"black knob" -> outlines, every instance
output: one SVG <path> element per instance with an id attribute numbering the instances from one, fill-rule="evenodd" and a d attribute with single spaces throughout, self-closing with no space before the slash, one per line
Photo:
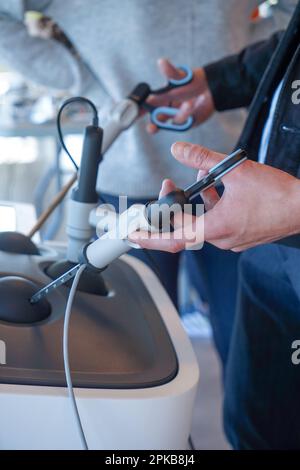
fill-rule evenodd
<path id="1" fill-rule="evenodd" d="M 19 254 L 38 255 L 40 254 L 39 250 L 29 237 L 25 235 L 18 232 L 12 232 L 9 231 L 5 232 L 0 232 L 0 250 L 6 252 Z"/>
<path id="2" fill-rule="evenodd" d="M 0 278 L 0 321 L 4 321 L 14 323 L 19 323 L 27 324 L 39 322 L 47 318 L 51 312 L 51 307 L 49 303 L 45 298 L 35 304 L 31 304 L 29 300 L 40 288 L 33 282 L 25 278 L 14 276 L 9 276 L 7 277 Z"/>
<path id="3" fill-rule="evenodd" d="M 146 213 L 147 218 L 149 223 L 152 227 L 155 227 L 161 231 L 167 231 L 172 230 L 172 220 L 175 213 L 179 212 L 184 210 L 184 205 L 189 202 L 182 189 L 177 188 L 165 196 L 155 201 L 153 201 L 147 204 Z"/>

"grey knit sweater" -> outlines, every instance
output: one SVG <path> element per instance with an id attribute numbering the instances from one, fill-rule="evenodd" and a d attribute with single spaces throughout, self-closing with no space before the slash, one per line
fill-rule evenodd
<path id="1" fill-rule="evenodd" d="M 88 95 L 96 99 L 98 104 L 105 109 L 114 102 L 126 96 L 137 82 L 146 81 L 155 86 L 161 86 L 163 81 L 156 69 L 156 60 L 160 57 L 168 57 L 176 64 L 201 65 L 238 50 L 250 41 L 269 34 L 274 28 L 286 26 L 291 11 L 285 9 L 286 5 L 293 6 L 297 0 L 282 0 L 283 8 L 279 8 L 273 19 L 264 22 L 255 29 L 249 22 L 250 11 L 261 1 L 251 0 L 38 0 L 0 0 L 0 60 L 30 79 L 50 87 Z M 103 192 L 113 194 L 125 194 L 131 197 L 152 197 L 157 194 L 163 178 L 171 177 L 180 187 L 192 183 L 195 174 L 193 170 L 183 167 L 170 156 L 170 146 L 176 140 L 182 139 L 202 144 L 223 152 L 230 151 L 240 131 L 244 116 L 242 110 L 214 116 L 209 122 L 184 134 L 161 132 L 154 137 L 146 134 L 144 118 L 121 136 L 107 153 L 99 173 L 98 188 Z M 25 10 L 37 10 L 53 18 L 71 41 L 79 54 L 74 55 L 57 41 L 33 38 L 28 35 L 23 23 Z"/>

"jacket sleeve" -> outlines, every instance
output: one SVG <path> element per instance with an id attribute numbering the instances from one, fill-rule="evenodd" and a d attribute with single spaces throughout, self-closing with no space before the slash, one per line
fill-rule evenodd
<path id="1" fill-rule="evenodd" d="M 268 40 L 259 42 L 244 49 L 239 54 L 230 56 L 219 61 L 209 64 L 204 67 L 211 92 L 214 100 L 215 108 L 220 111 L 249 106 L 253 98 L 259 83 L 268 64 L 279 42 L 283 32 L 277 32 Z"/>
<path id="2" fill-rule="evenodd" d="M 95 78 L 87 66 L 74 54 L 67 47 L 55 40 L 31 37 L 28 33 L 23 21 L 8 15 L 7 12 L 2 11 L 0 3 L 0 52 L 1 62 L 10 68 L 15 70 L 27 78 L 50 88 L 67 91 L 74 93 L 82 93 L 88 86 L 90 81 Z"/>

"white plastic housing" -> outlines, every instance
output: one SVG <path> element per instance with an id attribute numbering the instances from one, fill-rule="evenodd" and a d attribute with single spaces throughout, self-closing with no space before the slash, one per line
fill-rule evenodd
<path id="1" fill-rule="evenodd" d="M 119 216 L 109 215 L 107 219 L 111 225 L 113 224 L 112 228 L 93 243 L 89 245 L 86 251 L 88 262 L 97 268 L 102 269 L 116 259 L 127 252 L 132 248 L 140 248 L 127 240 L 129 235 L 138 229 L 142 229 L 147 230 L 149 227 L 144 215 L 145 211 L 145 205 L 137 204 L 131 206 L 128 210 L 124 212 Z M 105 217 L 101 224 L 100 228 L 104 228 L 107 224 Z M 97 228 L 101 221 L 99 218 Z"/>
<path id="2" fill-rule="evenodd" d="M 196 358 L 189 340 L 182 327 L 178 313 L 158 280 L 149 268 L 133 257 L 127 256 L 122 259 L 132 266 L 143 281 L 159 311 L 164 322 L 176 352 L 179 367 L 176 377 L 166 384 L 151 388 L 122 390 L 114 389 L 75 389 L 75 394 L 89 449 L 186 449 L 191 427 L 192 414 L 199 376 L 199 371 Z M 81 444 L 66 388 L 0 384 L 0 449 L 81 449 Z"/>
<path id="3" fill-rule="evenodd" d="M 84 203 L 78 202 L 72 199 L 69 199 L 68 204 L 67 218 L 66 231 L 68 238 L 67 255 L 67 259 L 72 262 L 77 263 L 79 255 L 83 247 L 88 243 L 95 232 L 93 227 L 89 223 L 90 212 L 98 205 L 94 203 Z"/>
<path id="4" fill-rule="evenodd" d="M 138 116 L 139 112 L 138 105 L 133 101 L 129 99 L 124 99 L 115 105 L 112 109 L 109 115 L 109 120 L 108 124 L 104 128 L 103 138 L 102 153 L 104 154 L 116 139 L 122 131 L 127 129 L 135 121 Z"/>

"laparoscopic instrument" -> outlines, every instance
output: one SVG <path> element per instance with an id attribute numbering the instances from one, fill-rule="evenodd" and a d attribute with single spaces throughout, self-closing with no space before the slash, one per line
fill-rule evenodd
<path id="1" fill-rule="evenodd" d="M 152 89 L 150 85 L 143 82 L 136 85 L 128 97 L 116 104 L 111 111 L 109 118 L 109 122 L 104 128 L 103 154 L 119 134 L 124 130 L 131 126 L 139 116 L 142 110 L 149 112 L 151 121 L 160 129 L 174 131 L 185 131 L 191 128 L 194 122 L 192 115 L 183 123 L 175 123 L 171 121 L 177 113 L 179 109 L 169 106 L 164 106 L 156 107 L 146 101 L 150 95 L 160 95 L 176 88 L 182 87 L 190 83 L 193 79 L 193 71 L 187 66 L 183 65 L 178 67 L 185 75 L 180 79 L 169 79 L 167 85 L 158 89 Z"/>
<path id="2" fill-rule="evenodd" d="M 184 123 L 176 123 L 172 120 L 179 110 L 170 106 L 164 106 L 156 107 L 146 101 L 150 95 L 160 95 L 173 89 L 187 85 L 193 80 L 193 72 L 188 66 L 182 65 L 177 67 L 185 75 L 180 79 L 170 79 L 166 85 L 157 89 L 152 89 L 150 85 L 144 82 L 137 84 L 129 95 L 114 105 L 108 114 L 106 124 L 103 130 L 103 139 L 101 136 L 101 155 L 103 156 L 121 133 L 133 125 L 140 115 L 142 110 L 149 112 L 151 120 L 159 129 L 173 131 L 186 131 L 192 127 L 194 120 L 191 115 Z M 93 125 L 89 127 L 86 138 L 94 141 L 94 145 L 98 145 L 100 140 L 97 123 L 98 123 L 97 111 L 94 105 L 90 100 L 80 97 L 73 97 L 64 102 L 57 116 L 57 124 L 59 139 L 63 149 L 67 153 L 75 168 L 76 172 L 55 198 L 30 231 L 27 237 L 31 238 L 39 230 L 56 208 L 60 204 L 76 181 L 78 176 L 78 168 L 65 145 L 61 128 L 61 119 L 63 110 L 72 103 L 81 102 L 89 106 L 93 112 Z M 85 242 L 92 233 L 89 229 L 88 213 L 94 208 L 84 200 L 80 201 L 77 195 L 76 201 L 71 197 L 69 216 L 67 225 L 68 245 L 68 260 L 76 262 L 77 254 L 80 243 Z M 94 168 L 90 168 L 96 176 L 97 172 L 96 166 L 99 162 L 96 157 Z M 89 182 L 90 188 L 94 186 Z M 92 198 L 94 204 L 95 194 Z M 79 234 L 83 237 L 82 241 Z M 98 196 L 95 201 L 98 202 Z M 85 209 L 82 204 L 85 203 Z"/>
<path id="3" fill-rule="evenodd" d="M 193 116 L 189 116 L 184 123 L 176 123 L 172 122 L 172 118 L 174 118 L 178 112 L 178 109 L 170 106 L 164 106 L 156 107 L 144 101 L 151 95 L 161 95 L 173 89 L 188 85 L 193 79 L 193 71 L 187 66 L 181 66 L 177 68 L 185 74 L 182 79 L 169 79 L 168 84 L 161 88 L 153 90 L 148 84 L 144 83 L 139 84 L 133 91 L 129 97 L 129 98 L 134 100 L 147 111 L 149 112 L 152 123 L 161 129 L 175 131 L 185 131 L 191 128 L 194 122 Z M 166 120 L 161 119 L 162 115 Z"/>
<path id="4" fill-rule="evenodd" d="M 146 83 L 139 83 L 127 97 L 115 105 L 110 112 L 108 118 L 108 124 L 104 130 L 105 137 L 102 146 L 102 154 L 104 154 L 120 133 L 132 125 L 138 117 L 141 109 L 143 109 L 150 114 L 151 121 L 159 128 L 163 130 L 178 131 L 186 131 L 192 127 L 194 120 L 191 115 L 184 123 L 179 124 L 172 122 L 172 119 L 177 113 L 179 109 L 168 106 L 164 106 L 156 107 L 146 102 L 147 98 L 151 95 L 160 95 L 173 89 L 187 85 L 193 80 L 193 71 L 187 66 L 183 65 L 178 67 L 185 75 L 180 79 L 170 79 L 166 85 L 158 89 L 153 89 Z M 65 101 L 60 109 L 57 118 L 57 125 L 60 143 L 74 165 L 76 172 L 69 181 L 55 197 L 52 202 L 39 218 L 28 234 L 29 239 L 40 229 L 64 198 L 76 181 L 78 168 L 74 160 L 65 146 L 60 123 L 63 109 L 74 102 L 82 101 L 89 105 L 92 109 L 94 113 L 93 124 L 97 124 L 97 112 L 94 105 L 90 100 L 80 97 L 75 97 Z"/>
<path id="5" fill-rule="evenodd" d="M 208 174 L 184 190 L 180 189 L 176 189 L 167 195 L 156 201 L 152 201 L 144 206 L 141 212 L 142 216 L 134 227 L 137 230 L 141 228 L 150 230 L 153 229 L 159 231 L 163 229 L 157 224 L 153 227 L 152 215 L 154 206 L 163 214 L 164 208 L 176 207 L 178 211 L 184 209 L 185 204 L 189 203 L 198 195 L 203 191 L 217 184 L 224 176 L 246 160 L 247 156 L 244 150 L 239 149 L 224 159 L 208 171 Z M 67 282 L 75 276 L 81 265 L 85 264 L 93 269 L 103 269 L 108 262 L 118 257 L 122 254 L 122 248 L 120 254 L 120 242 L 122 247 L 123 243 L 127 243 L 126 236 L 120 240 L 116 240 L 107 233 L 94 242 L 84 247 L 81 257 L 81 262 L 40 290 L 29 300 L 34 304 L 50 294 L 53 290 Z M 111 252 L 112 259 L 108 260 L 105 254 L 107 254 L 106 247 L 107 241 L 115 241 L 115 252 Z M 129 250 L 131 246 L 127 244 L 128 248 L 125 252 Z"/>

